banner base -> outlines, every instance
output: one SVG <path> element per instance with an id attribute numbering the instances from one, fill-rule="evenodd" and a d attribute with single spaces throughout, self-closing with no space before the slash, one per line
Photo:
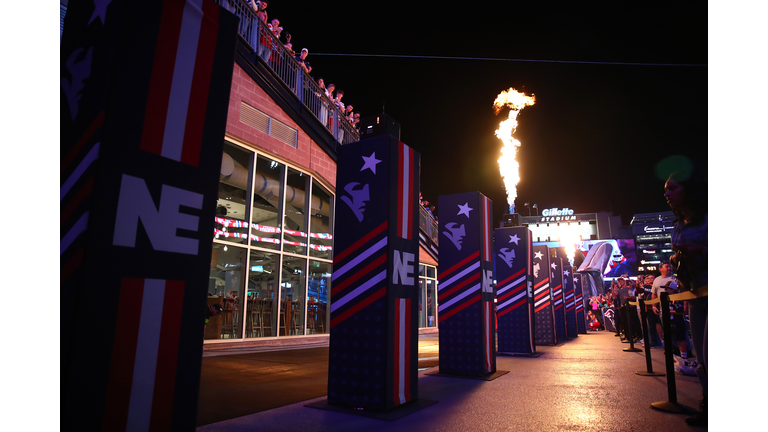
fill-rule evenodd
<path id="1" fill-rule="evenodd" d="M 387 411 L 374 411 L 369 409 L 355 408 L 345 406 L 328 404 L 327 397 L 323 399 L 303 406 L 307 407 L 365 417 L 388 421 L 396 421 L 408 415 L 428 407 L 438 402 L 437 400 L 423 399 L 417 399 L 398 406 Z"/>

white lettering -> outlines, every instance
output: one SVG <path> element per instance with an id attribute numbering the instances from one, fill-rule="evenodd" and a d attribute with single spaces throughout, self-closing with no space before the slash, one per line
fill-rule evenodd
<path id="1" fill-rule="evenodd" d="M 135 247 L 135 242 L 140 219 L 154 249 L 161 251 L 196 255 L 198 251 L 198 239 L 176 236 L 177 229 L 183 229 L 197 232 L 199 228 L 199 217 L 178 212 L 181 205 L 201 210 L 204 195 L 166 185 L 162 185 L 159 209 L 156 209 L 144 179 L 124 174 L 123 173 L 115 223 L 115 230 L 113 238 L 113 245 L 129 247 Z"/>
<path id="2" fill-rule="evenodd" d="M 492 286 L 493 277 L 492 270 L 482 270 L 482 284 L 481 286 L 482 292 L 493 293 L 493 284 Z"/>
<path id="3" fill-rule="evenodd" d="M 396 284 L 400 283 L 404 285 L 414 285 L 414 277 L 409 275 L 414 275 L 414 266 L 413 264 L 415 255 L 407 252 L 402 252 L 395 250 L 394 253 L 394 270 L 392 283 Z M 402 253 L 402 259 L 400 258 Z M 397 282 L 399 278 L 400 282 Z"/>

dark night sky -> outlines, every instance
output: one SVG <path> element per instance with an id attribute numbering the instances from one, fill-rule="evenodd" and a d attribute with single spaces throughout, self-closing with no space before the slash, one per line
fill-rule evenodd
<path id="1" fill-rule="evenodd" d="M 536 104 L 521 111 L 515 137 L 523 143 L 516 158 L 521 166 L 516 204 L 518 213 L 527 214 L 524 202 L 537 203 L 539 208 L 570 207 L 578 212 L 615 211 L 628 223 L 634 213 L 669 210 L 662 196 L 663 181 L 655 175 L 655 164 L 667 156 L 680 153 L 691 159 L 697 168 L 707 169 L 707 66 L 608 65 L 441 59 L 323 56 L 312 53 L 369 54 L 642 63 L 707 64 L 707 8 L 666 5 L 663 10 L 629 3 L 607 8 L 582 4 L 552 5 L 476 3 L 457 10 L 443 2 L 420 2 L 418 7 L 399 3 L 315 2 L 296 8 L 289 1 L 275 0 L 267 9 L 270 19 L 278 17 L 285 31 L 292 33 L 295 51 L 308 48 L 314 76 L 345 90 L 344 102 L 352 102 L 363 117 L 380 113 L 384 101 L 387 113 L 401 123 L 401 139 L 422 154 L 421 189 L 425 198 L 436 203 L 438 195 L 478 190 L 494 200 L 495 224 L 506 211 L 506 196 L 497 163 L 503 143 L 493 135 L 508 110 L 495 116 L 491 106 L 498 93 L 511 87 L 536 96 Z"/>

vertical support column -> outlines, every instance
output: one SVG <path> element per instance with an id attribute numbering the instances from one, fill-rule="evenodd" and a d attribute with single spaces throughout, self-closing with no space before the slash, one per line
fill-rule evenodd
<path id="1" fill-rule="evenodd" d="M 573 270 L 567 259 L 563 259 L 563 288 L 565 297 L 566 319 L 566 331 L 568 339 L 577 337 L 578 331 L 576 320 L 576 309 Z"/>
<path id="2" fill-rule="evenodd" d="M 583 278 L 581 273 L 575 273 L 573 278 L 574 286 L 575 303 L 576 323 L 578 333 L 583 334 L 587 333 L 585 302 L 585 297 L 582 290 Z"/>
<path id="3" fill-rule="evenodd" d="M 551 257 L 550 269 L 551 277 L 551 282 L 553 293 L 553 301 L 555 320 L 555 324 L 557 339 L 561 342 L 567 341 L 565 302 L 563 279 L 563 259 L 560 257 Z"/>
<path id="4" fill-rule="evenodd" d="M 555 345 L 557 340 L 555 331 L 553 297 L 550 276 L 550 259 L 549 248 L 545 245 L 538 245 L 533 247 L 532 271 L 534 276 L 534 284 L 533 288 L 534 302 L 535 332 L 535 343 L 538 345 Z"/>
<path id="5" fill-rule="evenodd" d="M 495 262 L 497 281 L 496 291 L 497 299 L 498 339 L 498 351 L 504 353 L 527 354 L 535 353 L 534 327 L 532 255 L 532 233 L 528 228 L 524 227 L 495 228 Z"/>
<path id="6" fill-rule="evenodd" d="M 335 252 L 332 277 L 328 400 L 329 404 L 385 411 L 417 399 L 418 345 L 418 201 L 420 166 L 420 154 L 388 134 L 339 147 L 337 173 L 337 191 Z"/>
<path id="7" fill-rule="evenodd" d="M 60 244 L 61 336 L 61 429 L 66 431 L 193 430 L 196 424 L 212 237 L 239 19 L 212 1 L 96 2 L 70 1 L 60 46 L 61 119 L 60 214 L 62 236 Z"/>
<path id="8" fill-rule="evenodd" d="M 461 375 L 480 376 L 496 372 L 495 323 L 492 252 L 493 246 L 491 241 L 492 223 L 492 201 L 477 191 L 439 197 L 438 201 L 441 212 L 439 236 L 440 256 L 438 278 L 440 373 Z"/>

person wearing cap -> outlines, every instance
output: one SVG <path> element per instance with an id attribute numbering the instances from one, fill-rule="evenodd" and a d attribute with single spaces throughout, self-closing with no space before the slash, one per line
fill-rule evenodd
<path id="1" fill-rule="evenodd" d="M 306 59 L 306 58 L 308 54 L 308 49 L 303 47 L 300 54 L 297 58 L 297 60 L 302 67 L 306 73 L 310 73 L 312 69 L 311 65 L 310 64 Z"/>

